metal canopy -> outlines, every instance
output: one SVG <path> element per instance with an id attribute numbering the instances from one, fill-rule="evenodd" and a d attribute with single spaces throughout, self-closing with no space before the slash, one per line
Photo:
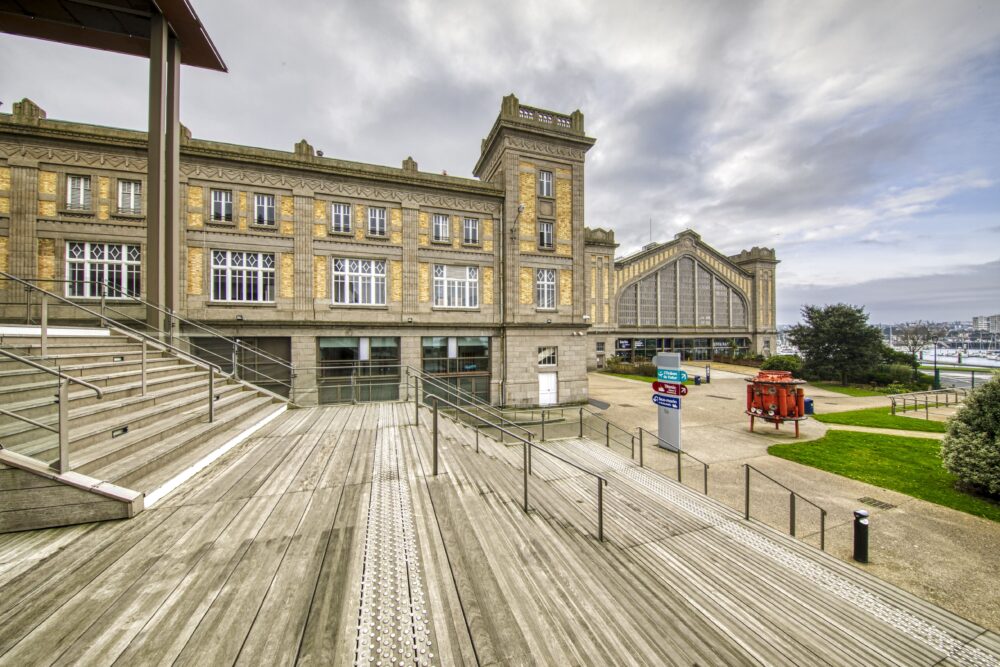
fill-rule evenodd
<path id="1" fill-rule="evenodd" d="M 0 31 L 24 36 L 149 58 L 151 44 L 152 18 L 161 13 L 181 47 L 181 63 L 187 65 L 224 72 L 228 69 L 188 0 L 0 0 Z"/>

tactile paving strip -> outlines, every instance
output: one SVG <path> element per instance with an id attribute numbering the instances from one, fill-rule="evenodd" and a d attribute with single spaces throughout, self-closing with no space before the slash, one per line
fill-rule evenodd
<path id="1" fill-rule="evenodd" d="M 434 659 L 428 610 L 421 579 L 413 516 L 413 510 L 404 461 L 395 429 L 385 429 L 378 438 L 374 455 L 373 477 L 367 521 L 355 664 L 360 667 L 398 665 L 432 665 Z"/>
<path id="2" fill-rule="evenodd" d="M 909 637 L 927 644 L 956 663 L 976 667 L 1000 667 L 1000 662 L 993 656 L 954 637 L 941 628 L 889 603 L 882 598 L 840 575 L 799 555 L 737 521 L 714 510 L 706 504 L 694 502 L 688 494 L 662 478 L 607 451 L 601 446 L 588 445 L 578 441 L 572 444 L 587 458 L 600 460 L 607 468 L 638 483 L 692 515 L 710 524 L 736 541 L 761 553 L 816 584 L 821 588 L 855 605 Z"/>

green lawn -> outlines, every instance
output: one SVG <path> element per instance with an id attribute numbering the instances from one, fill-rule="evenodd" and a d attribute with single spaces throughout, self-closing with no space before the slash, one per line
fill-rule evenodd
<path id="1" fill-rule="evenodd" d="M 940 442 L 936 440 L 869 433 L 831 430 L 822 438 L 810 442 L 773 444 L 768 450 L 772 455 L 905 494 L 944 506 L 1000 522 L 1000 503 L 955 490 L 955 477 L 943 468 L 940 457 Z"/>
<path id="2" fill-rule="evenodd" d="M 945 371 L 964 371 L 968 372 L 975 371 L 977 374 L 982 373 L 989 373 L 998 370 L 996 367 L 968 366 L 964 365 L 960 366 L 952 365 L 942 365 L 938 364 L 938 370 Z M 924 371 L 934 371 L 934 366 L 921 365 L 919 370 Z"/>
<path id="3" fill-rule="evenodd" d="M 892 415 L 888 406 L 849 411 L 818 414 L 813 415 L 816 420 L 825 423 L 850 425 L 880 428 L 943 433 L 947 428 L 946 422 L 927 420 L 923 418 L 896 415 Z"/>
<path id="4" fill-rule="evenodd" d="M 868 389 L 823 382 L 810 382 L 809 385 L 816 388 L 843 394 L 854 397 L 861 397 L 882 396 L 885 395 Z"/>

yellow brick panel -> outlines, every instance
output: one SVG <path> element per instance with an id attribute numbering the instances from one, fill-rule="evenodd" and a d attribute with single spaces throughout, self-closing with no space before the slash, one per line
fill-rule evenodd
<path id="1" fill-rule="evenodd" d="M 489 252 L 493 250 L 493 222 L 491 218 L 482 219 L 482 238 L 484 251 Z"/>
<path id="2" fill-rule="evenodd" d="M 591 302 L 590 309 L 590 314 L 592 324 L 597 322 L 596 317 L 596 305 L 592 303 Z"/>
<path id="3" fill-rule="evenodd" d="M 57 174 L 53 172 L 41 171 L 38 176 L 38 193 L 46 195 L 55 195 L 57 187 Z"/>
<path id="4" fill-rule="evenodd" d="M 0 237 L 0 271 L 8 272 L 9 267 L 8 244 L 8 237 Z"/>
<path id="5" fill-rule="evenodd" d="M 203 274 L 204 252 L 202 248 L 194 247 L 189 247 L 187 261 L 187 294 L 196 296 L 203 294 Z"/>
<path id="6" fill-rule="evenodd" d="M 42 279 L 54 279 L 56 266 L 55 240 L 48 238 L 38 239 L 37 252 L 37 265 L 38 277 Z M 54 283 L 47 283 L 43 282 L 40 286 L 51 291 L 55 287 Z"/>
<path id="7" fill-rule="evenodd" d="M 519 290 L 519 303 L 523 305 L 529 305 L 534 303 L 534 286 L 533 269 L 522 267 L 520 271 Z"/>
<path id="8" fill-rule="evenodd" d="M 572 256 L 572 245 L 569 243 L 557 243 L 556 248 L 556 254 L 563 256 Z"/>
<path id="9" fill-rule="evenodd" d="M 390 243 L 397 245 L 402 245 L 402 232 L 397 230 L 393 230 L 390 235 Z"/>
<path id="10" fill-rule="evenodd" d="M 294 255 L 291 253 L 281 253 L 280 258 L 279 293 L 282 298 L 290 298 L 294 297 Z"/>
<path id="11" fill-rule="evenodd" d="M 203 206 L 203 188 L 200 186 L 188 186 L 187 193 L 187 204 L 189 208 L 197 209 L 200 210 Z"/>
<path id="12" fill-rule="evenodd" d="M 402 229 L 402 210 L 398 208 L 392 208 L 389 210 L 390 218 L 390 225 L 392 229 Z"/>
<path id="13" fill-rule="evenodd" d="M 106 199 L 110 198 L 110 178 L 102 176 L 98 178 L 98 191 L 100 199 Z"/>
<path id="14" fill-rule="evenodd" d="M 391 285 L 390 298 L 392 302 L 401 302 L 403 289 L 402 273 L 402 262 L 398 260 L 390 260 L 390 267 Z"/>
<path id="15" fill-rule="evenodd" d="M 560 282 L 559 289 L 559 297 L 560 305 L 572 305 L 573 301 L 573 270 L 559 270 L 559 277 Z"/>
<path id="16" fill-rule="evenodd" d="M 245 192 L 239 192 L 239 205 L 238 228 L 242 231 L 246 231 L 248 227 L 247 222 L 247 196 Z"/>
<path id="17" fill-rule="evenodd" d="M 366 206 L 358 204 L 355 207 L 354 223 L 355 227 L 355 238 L 360 241 L 364 238 L 367 227 Z"/>
<path id="18" fill-rule="evenodd" d="M 482 283 L 481 287 L 482 295 L 482 305 L 492 305 L 494 302 L 494 269 L 491 267 L 485 267 L 482 271 Z"/>
<path id="19" fill-rule="evenodd" d="M 281 220 L 280 230 L 281 234 L 286 235 L 294 235 L 294 222 L 291 220 Z"/>
<path id="20" fill-rule="evenodd" d="M 327 232 L 327 228 L 325 224 L 319 223 L 313 224 L 313 233 L 314 237 L 319 238 L 325 237 Z"/>
<path id="21" fill-rule="evenodd" d="M 38 201 L 38 215 L 45 217 L 54 217 L 56 214 L 56 205 L 54 201 Z"/>
<path id="22" fill-rule="evenodd" d="M 8 167 L 0 167 L 0 191 L 9 191 L 11 186 L 11 169 Z"/>
<path id="23" fill-rule="evenodd" d="M 557 168 L 555 171 L 555 177 L 558 179 L 571 179 L 572 175 L 572 171 L 568 168 Z"/>
<path id="24" fill-rule="evenodd" d="M 10 214 L 10 201 L 9 197 L 4 196 L 0 198 L 0 214 Z"/>
<path id="25" fill-rule="evenodd" d="M 292 196 L 280 196 L 281 217 L 285 217 L 290 218 L 294 217 L 294 201 Z"/>
<path id="26" fill-rule="evenodd" d="M 610 322 L 610 309 L 609 304 L 604 304 L 603 307 L 603 322 L 606 323 Z"/>
<path id="27" fill-rule="evenodd" d="M 97 215 L 97 219 L 104 221 L 108 220 L 110 216 L 110 205 L 106 203 L 101 203 L 98 208 Z"/>
<path id="28" fill-rule="evenodd" d="M 238 220 L 238 229 L 241 231 L 245 231 L 248 229 L 247 216 L 241 215 Z"/>
<path id="29" fill-rule="evenodd" d="M 429 243 L 429 217 L 427 212 L 421 211 L 418 215 L 419 245 L 422 246 L 427 246 Z"/>
<path id="30" fill-rule="evenodd" d="M 418 266 L 418 283 L 419 301 L 422 303 L 426 303 L 430 301 L 430 264 L 422 262 Z"/>
<path id="31" fill-rule="evenodd" d="M 534 169 L 532 168 L 530 172 L 523 172 L 519 174 L 519 202 L 524 206 L 524 210 L 520 213 L 519 222 L 520 237 L 534 238 L 535 230 L 536 202 L 536 186 Z M 522 167 L 527 166 L 523 162 Z"/>
<path id="32" fill-rule="evenodd" d="M 327 223 L 327 211 L 330 205 L 328 202 L 320 200 L 314 200 L 314 221 L 318 223 Z"/>
<path id="33" fill-rule="evenodd" d="M 555 236 L 556 242 L 572 240 L 572 181 L 565 179 L 557 179 L 555 185 L 556 213 Z M 557 246 L 557 252 L 561 253 Z"/>
<path id="34" fill-rule="evenodd" d="M 193 228 L 203 228 L 203 214 L 199 212 L 188 212 L 188 227 Z"/>
<path id="35" fill-rule="evenodd" d="M 461 242 L 463 238 L 462 219 L 456 215 L 451 216 L 452 236 L 452 246 L 457 249 L 461 246 Z"/>
<path id="36" fill-rule="evenodd" d="M 524 253 L 527 252 L 533 252 L 537 249 L 534 241 L 529 241 L 522 240 L 520 243 L 520 252 Z"/>
<path id="37" fill-rule="evenodd" d="M 313 263 L 313 296 L 317 299 L 327 299 L 327 270 L 328 258 L 324 256 L 315 256 Z"/>

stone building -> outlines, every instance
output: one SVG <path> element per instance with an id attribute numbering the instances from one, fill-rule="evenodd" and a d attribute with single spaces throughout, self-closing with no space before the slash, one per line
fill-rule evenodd
<path id="1" fill-rule="evenodd" d="M 707 247 L 693 231 L 616 261 L 614 232 L 584 227 L 584 162 L 594 139 L 586 136 L 581 112 L 566 115 L 525 106 L 510 94 L 482 145 L 472 179 L 422 172 L 410 157 L 398 169 L 326 158 L 303 139 L 290 153 L 194 139 L 185 129 L 180 146 L 180 263 L 172 269 L 180 296 L 178 316 L 248 342 L 295 367 L 267 370 L 291 385 L 295 401 L 305 404 L 367 398 L 393 398 L 399 392 L 400 365 L 423 369 L 497 404 L 528 405 L 586 401 L 588 369 L 622 346 L 690 348 L 694 358 L 732 338 L 743 348 L 766 352 L 774 335 L 774 253 L 756 249 L 728 258 Z M 118 316 L 143 320 L 145 308 L 128 297 L 144 297 L 146 133 L 53 120 L 28 99 L 0 117 L 0 269 L 83 304 L 105 302 Z M 3 320 L 24 321 L 24 293 L 4 280 Z M 189 323 L 179 331 L 196 349 L 211 351 L 219 343 Z M 72 307 L 52 305 L 49 316 L 67 321 L 81 317 Z"/>

